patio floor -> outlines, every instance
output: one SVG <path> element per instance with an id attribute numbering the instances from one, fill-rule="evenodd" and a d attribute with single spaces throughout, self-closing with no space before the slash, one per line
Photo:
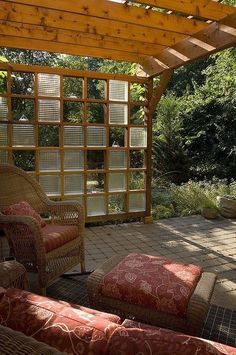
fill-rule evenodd
<path id="1" fill-rule="evenodd" d="M 212 303 L 228 308 L 236 309 L 236 220 L 230 220 L 222 218 L 215 220 L 207 220 L 200 216 L 189 216 L 191 217 L 174 218 L 156 221 L 152 224 L 135 223 L 131 223 L 93 227 L 86 228 L 86 238 L 85 242 L 86 250 L 86 266 L 87 270 L 95 268 L 106 259 L 120 252 L 141 252 L 153 255 L 160 255 L 168 258 L 190 263 L 201 265 L 205 270 L 213 272 L 218 275 L 218 279 L 212 299 Z"/>

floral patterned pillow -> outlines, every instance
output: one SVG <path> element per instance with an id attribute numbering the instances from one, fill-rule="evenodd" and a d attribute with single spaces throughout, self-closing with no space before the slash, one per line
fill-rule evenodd
<path id="1" fill-rule="evenodd" d="M 34 218 L 40 223 L 41 227 L 43 227 L 47 224 L 45 222 L 37 212 L 31 207 L 29 203 L 25 201 L 21 201 L 21 202 L 11 205 L 2 211 L 3 214 L 8 215 L 9 215 L 30 216 Z"/>

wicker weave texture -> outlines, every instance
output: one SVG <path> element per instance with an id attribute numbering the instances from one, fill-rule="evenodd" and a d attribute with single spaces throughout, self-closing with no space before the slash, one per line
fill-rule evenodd
<path id="1" fill-rule="evenodd" d="M 11 205 L 22 201 L 26 201 L 39 213 L 48 216 L 47 221 L 54 224 L 70 225 L 74 225 L 78 228 L 77 238 L 52 251 L 47 253 L 44 246 L 41 227 L 38 221 L 32 217 L 24 216 L 4 215 L 0 212 L 0 226 L 4 231 L 8 240 L 11 252 L 14 257 L 26 267 L 27 271 L 37 273 L 41 293 L 45 293 L 47 287 L 58 277 L 65 272 L 69 271 L 73 267 L 80 264 L 82 273 L 85 269 L 84 250 L 84 226 L 85 222 L 84 209 L 79 203 L 70 201 L 55 202 L 48 199 L 48 198 L 37 181 L 24 171 L 16 167 L 8 165 L 0 165 L 0 211 Z"/>
<path id="2" fill-rule="evenodd" d="M 29 288 L 29 284 L 27 274 L 27 272 L 24 266 L 18 262 L 14 260 L 10 261 L 1 262 L 0 265 L 0 286 L 6 288 L 13 287 L 22 289 L 26 290 Z"/>
<path id="3" fill-rule="evenodd" d="M 157 311 L 140 306 L 132 304 L 108 297 L 102 295 L 100 291 L 100 285 L 105 275 L 124 258 L 125 255 L 118 255 L 106 261 L 99 267 L 88 277 L 87 286 L 90 303 L 92 307 L 119 315 L 122 318 L 126 318 L 135 319 L 142 322 L 179 331 L 183 331 L 189 334 L 200 335 L 201 330 L 210 304 L 210 301 L 216 280 L 216 274 L 204 272 L 203 273 L 190 299 L 187 311 L 187 314 L 185 318 L 178 317 L 170 314 Z"/>

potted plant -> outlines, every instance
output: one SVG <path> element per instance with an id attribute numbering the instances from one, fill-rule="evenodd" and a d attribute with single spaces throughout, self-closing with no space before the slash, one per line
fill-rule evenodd
<path id="1" fill-rule="evenodd" d="M 209 219 L 216 219 L 219 215 L 219 211 L 217 206 L 216 203 L 208 199 L 204 201 L 201 207 L 201 213 L 204 218 Z"/>
<path id="2" fill-rule="evenodd" d="M 227 195 L 225 196 L 218 196 L 217 199 L 219 206 L 219 210 L 221 215 L 227 218 L 232 218 L 236 217 L 236 196 L 233 196 Z"/>

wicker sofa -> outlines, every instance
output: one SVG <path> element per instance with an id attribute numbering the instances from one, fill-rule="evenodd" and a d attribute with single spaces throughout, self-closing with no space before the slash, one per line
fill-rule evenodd
<path id="1" fill-rule="evenodd" d="M 199 338 L 165 329 L 125 319 L 122 324 L 119 316 L 94 310 L 41 296 L 17 289 L 12 288 L 6 289 L 1 288 L 0 293 L 0 344 L 1 354 L 48 354 L 113 355 L 158 354 L 163 355 L 167 354 L 182 355 L 194 354 L 203 355 L 212 354 L 216 355 L 231 354 L 236 354 L 236 348 L 231 347 Z"/>

